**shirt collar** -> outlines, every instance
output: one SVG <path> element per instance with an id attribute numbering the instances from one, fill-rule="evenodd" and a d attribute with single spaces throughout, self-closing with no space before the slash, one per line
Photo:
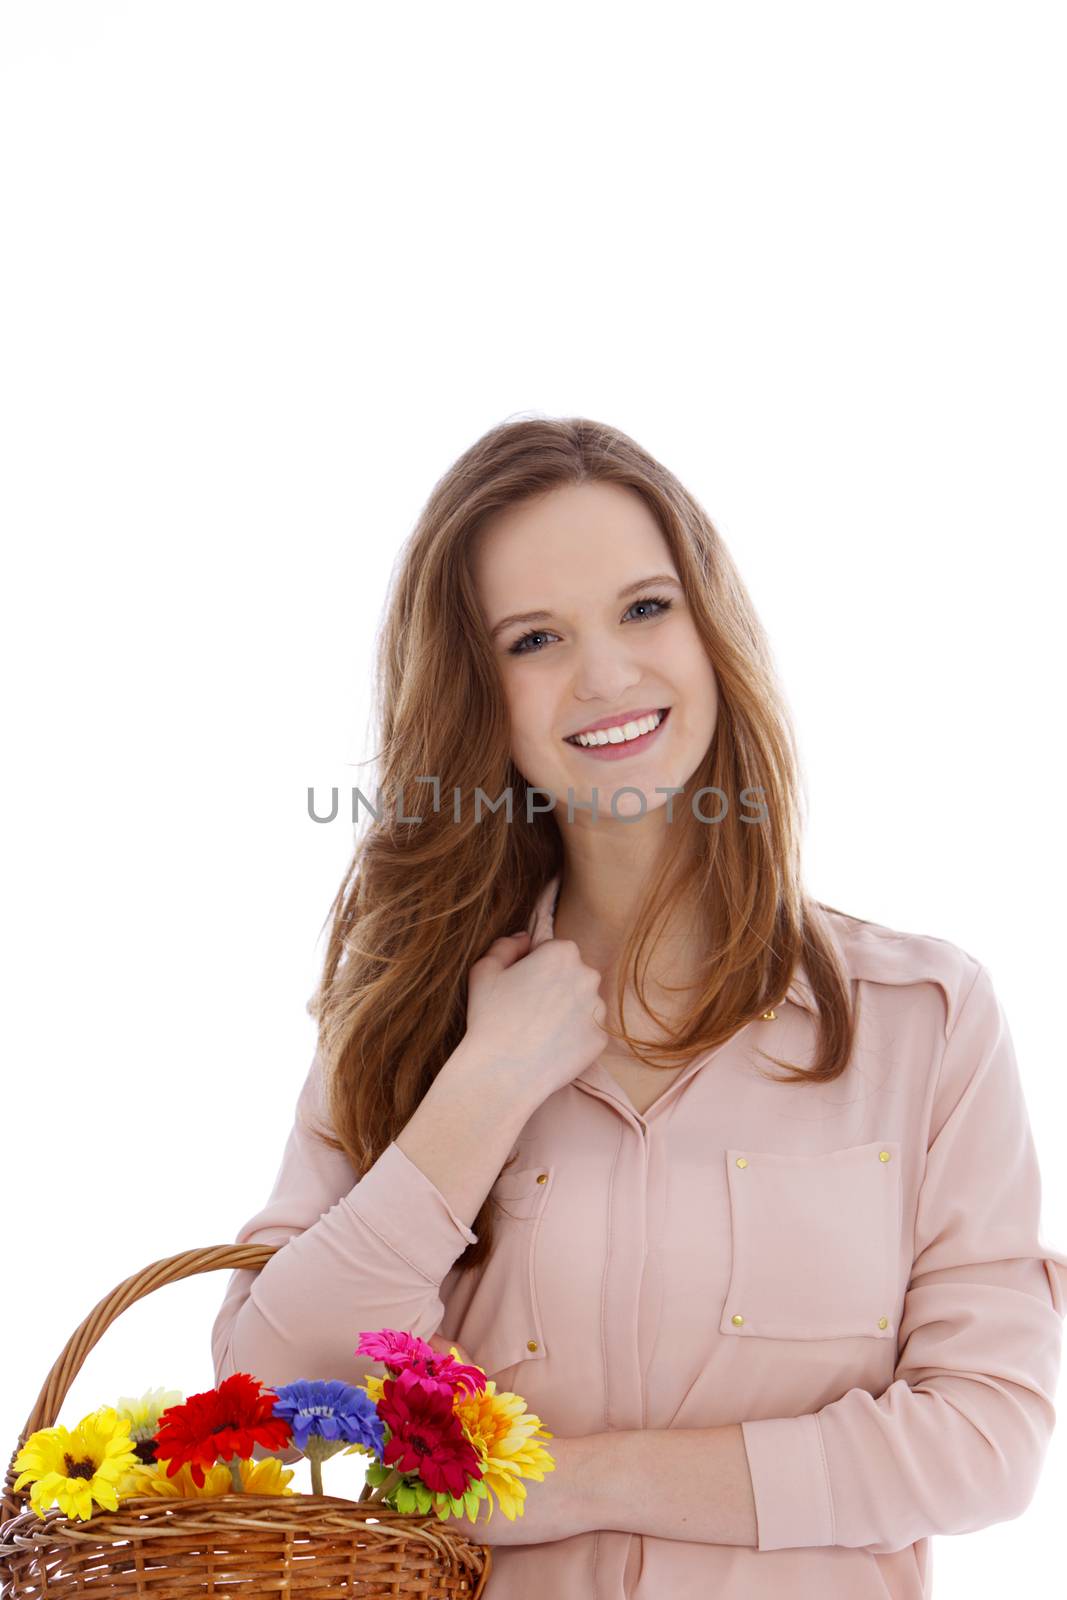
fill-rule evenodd
<path id="1" fill-rule="evenodd" d="M 785 996 L 785 1000 L 813 1013 L 818 1010 L 815 996 L 802 960 L 798 958 L 793 977 Z"/>

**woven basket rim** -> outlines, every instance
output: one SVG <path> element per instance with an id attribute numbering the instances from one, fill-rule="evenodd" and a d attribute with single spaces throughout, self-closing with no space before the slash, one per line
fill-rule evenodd
<path id="1" fill-rule="evenodd" d="M 492 1548 L 479 1544 L 434 1513 L 403 1513 L 379 1501 L 355 1501 L 342 1496 L 246 1494 L 229 1494 L 188 1498 L 141 1496 L 125 1498 L 115 1512 L 99 1509 L 88 1519 L 69 1518 L 59 1507 L 51 1506 L 41 1516 L 30 1506 L 0 1524 L 0 1570 L 13 1568 L 29 1560 L 75 1552 L 80 1548 L 114 1547 L 116 1563 L 135 1565 L 140 1544 L 155 1543 L 157 1557 L 163 1555 L 158 1542 L 161 1538 L 233 1541 L 249 1530 L 281 1532 L 311 1546 L 321 1537 L 335 1551 L 339 1541 L 362 1534 L 365 1545 L 402 1540 L 436 1560 L 442 1573 L 471 1580 L 471 1597 L 481 1595 L 492 1569 Z M 309 1502 L 321 1512 L 318 1527 L 308 1515 Z M 181 1572 L 180 1551 L 174 1552 L 180 1558 L 173 1570 Z M 101 1585 L 102 1598 L 110 1591 Z"/>
<path id="2" fill-rule="evenodd" d="M 152 1495 L 124 1497 L 115 1511 L 97 1507 L 89 1519 L 71 1517 L 55 1504 L 40 1514 L 29 1506 L 0 1524 L 0 1549 L 12 1543 L 12 1534 L 34 1533 L 43 1542 L 75 1544 L 114 1537 L 115 1526 L 129 1527 L 132 1537 L 156 1538 L 166 1531 L 165 1524 L 177 1524 L 175 1534 L 181 1534 L 189 1524 L 224 1525 L 238 1531 L 243 1527 L 287 1528 L 315 1537 L 315 1523 L 337 1529 L 338 1522 L 361 1528 L 375 1524 L 391 1533 L 423 1530 L 447 1531 L 454 1542 L 482 1549 L 464 1533 L 458 1533 L 451 1518 L 440 1519 L 434 1511 L 403 1513 L 379 1500 L 356 1501 L 348 1497 L 297 1493 L 292 1495 L 233 1493 L 214 1496 L 178 1497 Z M 311 1514 L 318 1509 L 322 1514 L 316 1519 Z"/>

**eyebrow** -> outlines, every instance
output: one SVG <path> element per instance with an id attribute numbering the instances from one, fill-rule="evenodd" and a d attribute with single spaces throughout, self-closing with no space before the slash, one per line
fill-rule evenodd
<path id="1" fill-rule="evenodd" d="M 654 585 L 671 585 L 678 589 L 683 587 L 677 578 L 669 574 L 657 574 L 634 581 L 618 591 L 617 599 L 621 600 L 642 589 Z M 497 623 L 491 630 L 491 636 L 495 637 L 505 629 L 514 624 L 548 621 L 552 619 L 552 612 L 545 610 L 540 610 L 525 613 L 508 615 Z"/>

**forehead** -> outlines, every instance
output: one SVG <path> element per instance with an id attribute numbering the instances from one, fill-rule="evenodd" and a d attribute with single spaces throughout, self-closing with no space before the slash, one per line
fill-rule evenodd
<path id="1" fill-rule="evenodd" d="M 600 482 L 563 486 L 493 514 L 478 532 L 473 548 L 473 571 L 480 598 L 488 608 L 499 608 L 518 598 L 533 605 L 547 602 L 558 591 L 615 589 L 628 578 L 639 577 L 643 566 L 650 571 L 673 567 L 666 541 L 652 512 L 638 493 L 622 485 Z"/>

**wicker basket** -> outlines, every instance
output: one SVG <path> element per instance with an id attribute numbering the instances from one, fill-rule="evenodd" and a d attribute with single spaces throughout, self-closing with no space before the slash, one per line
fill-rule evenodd
<path id="1" fill-rule="evenodd" d="M 157 1262 L 124 1281 L 102 1299 L 71 1337 L 52 1368 L 24 1428 L 6 1474 L 0 1530 L 0 1595 L 4 1600 L 93 1594 L 104 1600 L 150 1597 L 154 1600 L 191 1600 L 204 1595 L 316 1594 L 317 1599 L 421 1596 L 421 1600 L 481 1597 L 491 1570 L 491 1546 L 472 1544 L 434 1514 L 404 1515 L 376 1500 L 360 1502 L 335 1496 L 234 1494 L 192 1499 L 146 1496 L 121 1500 L 117 1512 L 97 1509 L 89 1520 L 70 1519 L 56 1506 L 40 1517 L 29 1504 L 29 1486 L 16 1493 L 14 1460 L 28 1437 L 39 1428 L 54 1426 L 69 1388 L 101 1334 L 122 1311 L 151 1291 L 186 1276 L 222 1269 L 260 1270 L 280 1246 L 228 1245 L 194 1250 Z"/>

